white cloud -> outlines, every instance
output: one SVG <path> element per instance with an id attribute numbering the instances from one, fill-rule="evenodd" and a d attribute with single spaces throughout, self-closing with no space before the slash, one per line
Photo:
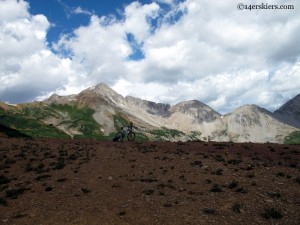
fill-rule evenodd
<path id="1" fill-rule="evenodd" d="M 33 100 L 47 93 L 63 87 L 68 81 L 71 76 L 75 75 L 69 59 L 62 59 L 49 50 L 46 41 L 46 35 L 50 25 L 47 19 L 44 15 L 37 15 L 33 16 L 28 13 L 28 4 L 23 1 L 10 1 L 0 1 L 0 7 L 3 11 L 10 10 L 10 14 L 1 14 L 2 19 L 0 23 L 0 84 L 0 95 L 1 101 L 20 102 Z"/>
<path id="2" fill-rule="evenodd" d="M 80 7 L 75 7 L 77 8 L 73 9 L 73 13 L 76 14 L 80 14 L 89 15 L 89 16 L 93 15 L 93 13 L 87 10 L 85 10 Z"/>
<path id="3" fill-rule="evenodd" d="M 148 4 L 146 5 L 142 5 L 138 2 L 133 2 L 125 8 L 124 17 L 125 17 L 125 21 L 123 25 L 125 29 L 126 32 L 131 33 L 134 35 L 136 40 L 140 43 L 144 41 L 148 36 L 149 38 L 151 25 L 148 19 L 153 19 L 157 17 L 158 15 L 159 7 L 160 6 L 155 3 Z"/>
<path id="4" fill-rule="evenodd" d="M 13 21 L 17 18 L 21 18 L 28 17 L 29 15 L 28 10 L 29 6 L 27 2 L 23 0 L 17 1 L 19 0 L 13 0 L 7 1 L 2 0 L 1 2 L 0 0 L 0 19 L 1 23 L 6 23 L 12 21 Z"/>
<path id="5" fill-rule="evenodd" d="M 247 10 L 241 11 L 237 9 L 238 0 L 218 1 L 205 0 L 201 1 L 193 0 L 180 1 L 160 0 L 155 2 L 169 4 L 169 11 L 156 3 L 146 4 L 134 2 L 126 6 L 121 19 L 111 15 L 99 17 L 92 14 L 89 25 L 79 27 L 70 34 L 63 35 L 59 42 L 54 45 L 60 55 L 55 54 L 49 50 L 45 38 L 50 24 L 44 15 L 29 15 L 26 1 L 0 1 L 0 9 L 8 8 L 12 10 L 10 14 L 0 14 L 1 21 L 0 34 L 1 59 L 0 66 L 0 82 L 7 86 L 0 88 L 0 99 L 13 101 L 28 100 L 56 92 L 63 94 L 70 94 L 103 81 L 124 95 L 131 95 L 154 101 L 174 104 L 184 100 L 197 99 L 224 113 L 244 104 L 255 104 L 274 110 L 300 92 L 300 71 L 299 67 L 300 47 L 298 43 L 300 36 L 300 1 L 273 1 L 273 4 L 294 4 L 295 10 Z M 132 34 L 145 58 L 135 61 L 129 59 L 134 50 L 128 38 L 127 34 Z M 73 12 L 89 14 L 79 7 Z M 62 57 L 66 51 L 70 53 L 70 58 Z M 251 1 L 251 4 L 261 4 L 261 1 Z M 21 95 L 22 91 L 28 91 L 27 95 Z"/>

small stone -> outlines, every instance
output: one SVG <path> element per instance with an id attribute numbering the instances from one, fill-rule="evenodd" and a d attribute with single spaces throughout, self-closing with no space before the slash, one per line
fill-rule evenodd
<path id="1" fill-rule="evenodd" d="M 112 178 L 114 177 L 110 176 L 109 175 L 108 180 L 112 181 L 114 179 Z"/>

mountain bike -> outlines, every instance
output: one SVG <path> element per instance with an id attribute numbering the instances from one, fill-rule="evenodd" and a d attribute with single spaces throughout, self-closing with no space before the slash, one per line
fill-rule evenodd
<path id="1" fill-rule="evenodd" d="M 123 139 L 127 137 L 128 141 L 134 141 L 136 135 L 135 134 L 129 127 L 125 127 L 125 129 L 117 133 L 115 138 L 113 139 L 117 141 L 122 141 Z"/>

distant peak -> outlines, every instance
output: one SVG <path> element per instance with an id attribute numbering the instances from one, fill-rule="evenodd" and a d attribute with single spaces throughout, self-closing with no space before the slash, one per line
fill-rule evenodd
<path id="1" fill-rule="evenodd" d="M 189 101 L 185 101 L 178 103 L 172 107 L 175 108 L 180 107 L 180 108 L 184 107 L 182 108 L 210 108 L 210 107 L 203 103 L 197 100 L 187 100 Z"/>
<path id="2" fill-rule="evenodd" d="M 94 87 L 99 88 L 107 88 L 112 89 L 106 84 L 101 82 L 101 83 L 98 84 Z"/>
<path id="3" fill-rule="evenodd" d="M 60 97 L 62 97 L 55 93 L 51 95 L 48 99 L 49 100 L 55 100 L 59 98 Z"/>
<path id="4" fill-rule="evenodd" d="M 241 113 L 258 113 L 258 112 L 271 115 L 272 113 L 267 110 L 267 109 L 257 106 L 259 105 L 251 104 L 248 104 L 244 105 L 234 110 L 233 112 L 239 113 L 243 112 Z"/>

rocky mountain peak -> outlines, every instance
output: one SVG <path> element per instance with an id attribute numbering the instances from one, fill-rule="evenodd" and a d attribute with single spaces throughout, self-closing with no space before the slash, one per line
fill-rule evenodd
<path id="1" fill-rule="evenodd" d="M 290 125 L 295 127 L 300 128 L 300 94 L 299 94 L 290 100 L 282 106 L 277 110 L 274 113 L 275 116 L 284 122 Z"/>
<path id="2" fill-rule="evenodd" d="M 276 109 L 275 113 L 289 113 L 287 114 L 299 113 L 300 115 L 300 94 L 294 97 L 294 98 L 290 100 L 282 106 L 277 110 Z"/>
<path id="3" fill-rule="evenodd" d="M 267 115 L 273 117 L 272 113 L 267 110 L 256 105 L 252 105 L 254 104 L 250 105 L 245 105 L 240 107 L 236 109 L 232 112 L 228 114 L 228 115 L 232 114 L 237 116 L 238 117 L 242 117 L 240 116 L 247 117 L 252 120 L 258 120 L 259 117 L 263 114 L 263 115 Z"/>
<path id="4" fill-rule="evenodd" d="M 197 100 L 189 100 L 191 101 L 187 101 L 181 102 L 171 107 L 170 110 L 171 114 L 176 113 L 182 113 L 191 116 L 197 120 L 197 122 L 201 122 L 205 121 L 206 122 L 210 122 L 220 117 L 221 115 L 207 105 Z"/>
<path id="5" fill-rule="evenodd" d="M 109 104 L 112 104 L 116 106 L 121 106 L 125 104 L 126 103 L 124 97 L 111 88 L 105 84 L 104 83 L 100 83 L 96 85 L 81 92 L 79 95 L 81 98 L 94 99 L 100 99 L 100 98 L 104 100 Z"/>

